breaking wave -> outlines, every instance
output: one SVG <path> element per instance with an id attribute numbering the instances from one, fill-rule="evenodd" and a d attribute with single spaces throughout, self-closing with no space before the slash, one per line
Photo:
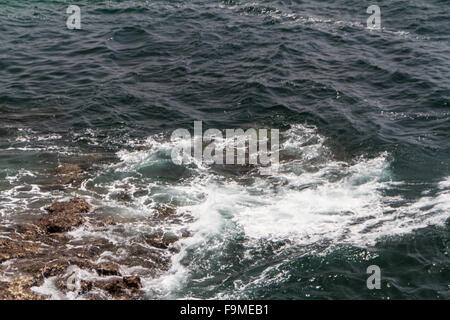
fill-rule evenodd
<path id="1" fill-rule="evenodd" d="M 180 297 L 183 287 L 197 280 L 199 270 L 213 278 L 217 261 L 231 260 L 221 256 L 226 255 L 233 242 L 240 242 L 248 254 L 257 247 L 264 247 L 271 243 L 283 243 L 282 248 L 275 255 L 297 248 L 298 252 L 323 254 L 340 245 L 351 245 L 359 247 L 373 246 L 380 238 L 404 234 L 429 225 L 444 223 L 448 216 L 450 204 L 450 191 L 448 179 L 439 183 L 440 191 L 433 195 L 424 194 L 420 199 L 412 201 L 389 192 L 407 184 L 396 180 L 390 172 L 389 153 L 384 153 L 372 158 L 361 157 L 348 161 L 338 161 L 314 126 L 296 125 L 284 133 L 280 149 L 281 162 L 278 172 L 268 176 L 260 176 L 257 170 L 250 170 L 244 175 L 230 175 L 228 170 L 191 163 L 183 167 L 170 163 L 170 152 L 173 147 L 186 141 L 168 142 L 160 138 L 150 138 L 145 142 L 147 150 L 139 151 L 122 151 L 118 153 L 120 161 L 108 169 L 127 177 L 119 182 L 131 183 L 133 190 L 146 187 L 149 196 L 136 199 L 134 209 L 122 208 L 130 214 L 141 214 L 156 201 L 175 204 L 179 213 L 189 214 L 194 219 L 182 228 L 188 228 L 191 236 L 176 243 L 178 253 L 172 257 L 172 267 L 164 276 L 145 280 L 146 288 L 150 297 Z M 109 194 L 106 199 L 116 192 L 117 181 L 109 185 Z M 161 177 L 168 178 L 164 184 L 160 182 Z M 261 277 L 265 274 L 269 270 L 262 270 Z M 138 185 L 132 183 L 134 178 Z"/>

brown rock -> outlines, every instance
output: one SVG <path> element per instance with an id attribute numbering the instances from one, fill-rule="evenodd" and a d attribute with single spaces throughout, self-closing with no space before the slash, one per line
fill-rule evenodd
<path id="1" fill-rule="evenodd" d="M 31 277 L 20 277 L 22 278 L 9 280 L 8 282 L 0 282 L 0 300 L 34 300 L 43 299 L 44 297 L 38 295 L 30 290 L 31 287 L 35 285 L 35 280 Z"/>
<path id="2" fill-rule="evenodd" d="M 146 241 L 148 242 L 147 243 L 153 247 L 160 249 L 167 249 L 169 246 L 170 245 L 161 240 L 155 239 L 150 239 Z"/>
<path id="3" fill-rule="evenodd" d="M 117 264 L 109 262 L 101 262 L 103 263 L 99 263 L 96 267 L 96 270 L 99 275 L 106 276 L 118 276 L 122 275 L 120 273 L 119 267 Z"/>
<path id="4" fill-rule="evenodd" d="M 143 277 L 155 277 L 170 268 L 170 259 L 169 252 L 147 245 L 152 242 L 157 247 L 172 248 L 171 243 L 177 241 L 179 236 L 161 232 L 152 235 L 139 237 L 139 241 L 132 244 L 117 244 L 110 241 L 106 238 L 72 238 L 70 234 L 62 232 L 80 225 L 85 221 L 85 213 L 89 212 L 91 206 L 82 199 L 76 198 L 69 201 L 56 202 L 47 208 L 48 214 L 38 218 L 33 214 L 25 214 L 19 218 L 17 224 L 0 224 L 0 232 L 3 238 L 0 239 L 0 299 L 36 299 L 49 298 L 33 292 L 32 287 L 41 286 L 47 277 L 55 277 L 55 287 L 64 294 L 77 289 L 76 294 L 81 294 L 86 299 L 141 299 L 142 289 L 141 277 L 135 276 L 121 276 L 119 263 L 113 262 L 106 262 L 95 264 L 91 262 L 100 258 L 105 251 L 114 252 L 120 249 L 128 252 L 127 259 L 119 262 L 130 267 L 143 266 L 146 270 L 141 270 L 139 275 Z M 98 210 L 99 214 L 92 214 L 89 218 L 89 228 L 97 228 L 96 232 L 108 231 L 118 233 L 122 232 L 123 225 L 143 221 L 153 222 L 157 220 L 146 218 L 125 218 L 117 216 L 109 217 L 106 212 Z M 81 287 L 73 286 L 72 282 L 68 282 L 70 276 L 67 272 L 69 266 L 76 266 L 83 270 L 95 271 L 101 276 L 109 276 L 104 278 L 99 277 L 95 280 L 90 278 L 77 279 L 76 285 L 81 284 Z M 165 216 L 169 219 L 178 217 L 174 208 L 166 207 L 160 211 L 160 216 Z M 1 261 L 12 260 L 2 265 Z"/>
<path id="5" fill-rule="evenodd" d="M 101 220 L 96 222 L 96 226 L 98 227 L 102 227 L 113 226 L 117 225 L 116 221 L 111 217 L 106 217 Z"/>
<path id="6" fill-rule="evenodd" d="M 74 198 L 66 202 L 56 202 L 51 205 L 51 206 L 46 208 L 46 210 L 50 212 L 51 214 L 60 213 L 86 213 L 90 211 L 91 207 L 84 199 L 78 198 Z"/>
<path id="7" fill-rule="evenodd" d="M 109 281 L 101 283 L 97 282 L 97 286 L 103 289 L 109 293 L 113 295 L 118 295 L 126 292 L 123 290 L 127 289 L 125 284 L 123 280 L 121 279 L 114 279 Z"/>
<path id="8" fill-rule="evenodd" d="M 25 257 L 30 256 L 37 252 L 38 246 L 32 243 L 19 241 L 15 241 L 8 239 L 0 239 L 0 262 L 2 262 L 10 259 L 21 258 Z"/>
<path id="9" fill-rule="evenodd" d="M 123 280 L 127 288 L 134 289 L 141 289 L 142 287 L 142 285 L 140 277 L 136 276 L 126 276 L 128 277 L 123 277 Z"/>
<path id="10" fill-rule="evenodd" d="M 42 271 L 42 275 L 45 277 L 49 277 L 58 275 L 63 274 L 66 270 L 68 266 L 68 262 L 66 261 L 58 261 L 44 267 Z"/>
<path id="11" fill-rule="evenodd" d="M 50 263 L 45 260 L 39 259 L 35 257 L 34 259 L 32 258 L 21 261 L 16 265 L 23 271 L 33 276 L 37 280 L 41 280 L 44 278 L 59 275 L 64 273 L 69 264 L 67 261 L 61 260 L 55 261 Z"/>
<path id="12" fill-rule="evenodd" d="M 165 234 L 161 236 L 152 235 L 148 236 L 146 240 L 147 244 L 159 249 L 167 249 L 171 246 L 170 245 L 178 241 L 179 240 L 178 236 Z"/>
<path id="13" fill-rule="evenodd" d="M 40 236 L 40 232 L 39 228 L 35 225 L 31 223 L 29 224 L 23 224 L 15 226 L 15 232 L 18 237 L 22 240 L 26 241 L 27 240 L 35 242 Z"/>
<path id="14" fill-rule="evenodd" d="M 81 215 L 77 214 L 59 213 L 54 214 L 40 218 L 39 223 L 42 229 L 49 233 L 55 233 L 66 232 L 70 230 L 74 227 L 76 227 L 84 223 L 85 219 Z"/>
<path id="15" fill-rule="evenodd" d="M 118 298 L 122 298 L 129 299 L 133 297 L 129 294 L 132 292 L 136 293 L 142 286 L 140 278 L 137 276 L 127 276 L 129 277 L 117 278 L 106 281 L 98 281 L 93 284 L 94 287 L 101 289 Z"/>
<path id="16" fill-rule="evenodd" d="M 93 287 L 93 283 L 91 281 L 87 281 L 83 280 L 81 282 L 81 286 L 80 290 L 82 294 L 89 292 Z"/>
<path id="17" fill-rule="evenodd" d="M 166 205 L 157 205 L 159 206 L 155 207 L 155 216 L 153 216 L 157 219 L 162 219 L 167 218 L 176 214 L 176 209 L 173 207 Z"/>
<path id="18" fill-rule="evenodd" d="M 50 206 L 45 209 L 50 212 L 50 215 L 43 217 L 38 220 L 38 224 L 42 229 L 48 233 L 57 233 L 69 231 L 71 229 L 80 225 L 85 222 L 85 220 L 81 213 L 85 213 L 89 211 L 91 207 L 86 201 L 80 198 L 74 198 L 69 201 L 65 202 L 55 202 Z"/>

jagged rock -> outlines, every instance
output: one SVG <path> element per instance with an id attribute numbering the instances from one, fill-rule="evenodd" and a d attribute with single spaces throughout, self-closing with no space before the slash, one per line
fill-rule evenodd
<path id="1" fill-rule="evenodd" d="M 136 276 L 130 276 L 126 277 L 123 277 L 123 280 L 127 287 L 133 289 L 141 289 L 142 287 L 142 285 L 140 277 Z"/>
<path id="2" fill-rule="evenodd" d="M 91 207 L 88 202 L 87 203 L 84 199 L 78 198 L 74 198 L 70 200 L 65 202 L 56 202 L 51 205 L 51 206 L 46 208 L 46 210 L 50 212 L 51 214 L 60 213 L 86 213 L 90 211 Z"/>
<path id="3" fill-rule="evenodd" d="M 65 258 L 69 265 L 75 265 L 82 269 L 95 269 L 95 265 L 88 260 L 84 258 L 76 257 L 72 257 L 68 256 L 70 257 Z M 68 253 L 65 253 L 65 255 L 68 255 Z"/>
<path id="4" fill-rule="evenodd" d="M 18 264 L 18 266 L 24 265 L 21 270 L 27 273 L 33 275 L 34 278 L 40 280 L 44 278 L 58 275 L 63 274 L 68 266 L 68 262 L 60 260 L 49 263 L 47 261 L 43 261 L 39 259 L 30 259 Z"/>
<path id="5" fill-rule="evenodd" d="M 137 276 L 127 276 L 129 277 L 117 278 L 106 281 L 98 281 L 94 283 L 94 287 L 100 288 L 101 289 L 116 297 L 127 298 L 131 297 L 128 293 L 138 291 L 142 286 L 140 278 Z"/>
<path id="6" fill-rule="evenodd" d="M 98 228 L 105 228 L 109 226 L 113 226 L 118 224 L 117 223 L 114 218 L 110 217 L 107 217 L 103 218 L 96 218 L 99 219 L 91 223 L 94 226 Z"/>
<path id="7" fill-rule="evenodd" d="M 159 206 L 155 207 L 155 218 L 157 218 L 161 219 L 169 217 L 175 214 L 176 214 L 176 209 L 170 206 L 166 205 L 157 205 Z"/>
<path id="8" fill-rule="evenodd" d="M 152 246 L 159 249 L 167 249 L 169 245 L 163 241 L 158 239 L 150 239 L 146 241 L 148 242 L 147 243 Z"/>
<path id="9" fill-rule="evenodd" d="M 81 215 L 77 214 L 58 213 L 56 214 L 50 215 L 39 219 L 39 223 L 44 230 L 49 233 L 55 233 L 66 232 L 70 230 L 74 227 L 76 227 L 84 223 L 85 219 Z"/>
<path id="10" fill-rule="evenodd" d="M 0 282 L 0 300 L 39 300 L 45 298 L 34 293 L 34 292 L 29 289 L 36 284 L 36 280 L 31 277 L 22 277 L 18 279 L 12 279 L 7 282 Z"/>
<path id="11" fill-rule="evenodd" d="M 168 249 L 170 245 L 178 241 L 180 239 L 177 235 L 169 233 L 165 233 L 161 235 L 147 235 L 146 240 L 147 244 L 159 249 Z"/>
<path id="12" fill-rule="evenodd" d="M 0 241 L 0 263 L 10 259 L 22 258 L 25 257 L 30 256 L 36 253 L 38 248 L 38 245 L 32 243 L 19 241 L 15 241 L 8 239 L 2 238 Z"/>
<path id="13" fill-rule="evenodd" d="M 68 262 L 66 261 L 59 261 L 52 264 L 48 265 L 46 265 L 42 270 L 42 274 L 44 277 L 48 277 L 55 276 L 61 274 L 63 274 L 66 270 L 68 266 Z"/>
<path id="14" fill-rule="evenodd" d="M 35 242 L 37 238 L 39 238 L 41 234 L 41 231 L 37 225 L 29 223 L 31 224 L 23 224 L 15 226 L 15 234 L 23 241 L 31 241 Z"/>
<path id="15" fill-rule="evenodd" d="M 127 288 L 125 283 L 124 283 L 123 279 L 111 279 L 113 280 L 106 281 L 102 281 L 102 282 L 98 281 L 95 283 L 95 287 L 97 287 L 105 291 L 106 291 L 112 295 L 116 295 L 123 294 Z"/>
<path id="16" fill-rule="evenodd" d="M 96 267 L 96 270 L 99 275 L 106 276 L 118 276 L 122 275 L 120 273 L 119 267 L 117 264 L 109 262 L 101 262 L 103 263 L 99 263 Z"/>
<path id="17" fill-rule="evenodd" d="M 51 213 L 46 216 L 39 219 L 38 222 L 39 226 L 44 230 L 49 233 L 56 233 L 65 232 L 84 223 L 85 219 L 80 213 L 87 213 L 91 208 L 89 204 L 84 200 L 80 198 L 74 198 L 69 201 L 65 202 L 55 202 L 50 206 L 45 209 Z"/>
<path id="18" fill-rule="evenodd" d="M 54 286 L 63 293 L 72 292 L 79 295 L 84 299 L 140 299 L 142 284 L 138 276 L 122 276 L 120 272 L 120 264 L 129 267 L 140 266 L 139 276 L 144 277 L 155 277 L 170 269 L 170 252 L 147 245 L 152 244 L 157 247 L 171 250 L 176 247 L 170 245 L 182 236 L 189 236 L 189 233 L 175 234 L 159 231 L 154 234 L 142 236 L 134 244 L 109 241 L 108 237 L 80 238 L 72 238 L 71 234 L 64 232 L 82 224 L 85 220 L 84 214 L 91 210 L 91 206 L 83 199 L 75 198 L 69 201 L 56 202 L 47 208 L 48 214 L 36 219 L 35 214 L 25 215 L 15 224 L 0 224 L 0 261 L 0 299 L 43 299 L 48 297 L 36 293 L 30 288 L 42 286 L 46 278 L 55 277 Z M 131 217 L 109 216 L 111 213 L 98 210 L 99 214 L 89 214 L 89 228 L 97 232 L 107 231 L 120 234 L 124 229 L 124 225 L 138 223 L 160 223 L 153 217 Z M 164 223 L 179 218 L 174 207 L 163 206 L 158 209 L 158 215 Z M 106 252 L 118 253 L 127 252 L 126 256 L 115 262 L 94 263 Z M 76 274 L 75 286 L 69 281 L 71 266 L 84 271 Z M 93 272 L 109 278 L 84 278 L 84 275 Z M 8 264 L 1 262 L 11 260 Z"/>
<path id="19" fill-rule="evenodd" d="M 93 289 L 93 283 L 91 281 L 87 281 L 83 280 L 81 282 L 81 286 L 80 291 L 83 295 L 84 294 L 88 292 Z"/>

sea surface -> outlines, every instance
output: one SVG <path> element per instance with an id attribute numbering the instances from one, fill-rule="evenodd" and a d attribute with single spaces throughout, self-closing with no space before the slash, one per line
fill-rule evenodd
<path id="1" fill-rule="evenodd" d="M 146 299 L 450 299 L 450 2 L 445 0 L 398 0 L 368 1 L 346 0 L 200 0 L 104 1 L 0 0 L 0 224 L 7 224 L 31 215 L 43 215 L 46 204 L 76 196 L 88 199 L 95 207 L 94 213 L 123 218 L 124 224 L 99 233 L 81 226 L 70 234 L 87 245 L 93 239 L 104 238 L 120 248 L 102 257 L 139 272 L 129 248 L 145 245 L 145 235 L 156 232 L 175 237 L 183 232 L 190 235 L 174 243 L 169 255 L 170 269 L 142 279 Z M 192 162 L 176 166 L 171 160 L 171 133 L 178 128 L 193 129 L 194 121 L 202 121 L 204 129 L 269 128 L 280 129 L 280 166 L 278 172 L 262 176 L 256 168 L 233 166 L 211 166 Z M 86 171 L 86 177 L 78 187 L 46 188 L 57 166 L 74 162 Z M 162 205 L 175 207 L 180 220 L 154 225 L 141 218 L 151 216 Z M 66 9 L 71 3 L 81 7 L 81 30 L 68 30 Z M 367 29 L 367 6 L 375 4 L 381 7 L 381 30 Z M 381 289 L 369 290 L 366 285 L 370 264 L 381 268 Z M 59 298 L 78 298 L 58 291 L 50 279 L 35 290 Z"/>

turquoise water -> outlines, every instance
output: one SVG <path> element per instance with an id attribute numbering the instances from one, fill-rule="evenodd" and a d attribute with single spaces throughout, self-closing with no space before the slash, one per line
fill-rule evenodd
<path id="1" fill-rule="evenodd" d="M 377 1 L 381 9 L 381 31 L 366 29 L 367 9 L 371 2 L 347 0 L 341 1 L 76 1 L 81 8 L 82 30 L 66 29 L 67 1 L 3 1 L 0 5 L 0 209 L 3 223 L 42 213 L 42 207 L 53 200 L 75 195 L 86 197 L 98 207 L 98 212 L 139 220 L 101 235 L 80 231 L 76 235 L 88 244 L 92 237 L 105 237 L 116 243 L 141 244 L 141 237 L 154 232 L 178 233 L 188 230 L 192 236 L 176 243 L 176 253 L 170 256 L 172 269 L 143 280 L 148 299 L 177 298 L 310 299 L 448 299 L 450 282 L 449 252 L 450 168 L 450 52 L 449 3 L 445 1 Z M 170 161 L 170 134 L 177 128 L 193 129 L 193 122 L 202 120 L 205 128 L 273 128 L 281 130 L 281 165 L 279 173 L 267 176 L 234 167 L 200 166 L 193 162 L 178 167 Z M 82 185 L 64 190 L 49 190 L 43 187 L 51 178 L 53 168 L 62 163 L 78 163 L 88 173 Z M 176 206 L 183 222 L 156 226 L 145 221 L 160 204 Z M 368 291 L 366 268 L 377 264 L 382 270 L 382 289 Z M 138 268 L 133 259 L 135 253 L 116 251 L 111 256 L 129 268 Z M 126 189 L 131 200 L 123 203 L 117 196 Z"/>

